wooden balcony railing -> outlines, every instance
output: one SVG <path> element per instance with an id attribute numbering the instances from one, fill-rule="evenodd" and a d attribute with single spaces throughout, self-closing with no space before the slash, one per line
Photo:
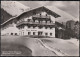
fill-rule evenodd
<path id="1" fill-rule="evenodd" d="M 31 22 L 26 21 L 22 21 L 22 22 L 17 23 L 17 26 L 24 24 L 32 24 L 43 25 L 55 25 L 55 23 L 50 23 L 40 22 L 42 23 L 37 22 L 33 22 L 29 21 Z"/>
<path id="2" fill-rule="evenodd" d="M 43 18 L 50 18 L 50 16 L 38 15 L 34 15 L 31 17 Z"/>

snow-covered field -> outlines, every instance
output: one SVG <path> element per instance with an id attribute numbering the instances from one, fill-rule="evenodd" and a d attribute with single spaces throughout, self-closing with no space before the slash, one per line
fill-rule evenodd
<path id="1" fill-rule="evenodd" d="M 77 45 L 80 45 L 78 44 L 80 43 L 76 41 L 75 40 L 74 41 L 70 39 L 71 40 L 65 40 L 56 38 L 52 39 L 53 38 L 49 38 L 47 39 L 41 39 L 43 42 L 44 43 L 48 46 L 52 48 L 54 48 L 59 50 L 63 53 L 68 55 L 69 56 L 79 56 L 79 46 L 78 47 Z M 76 43 L 77 42 L 77 44 L 76 46 Z M 72 41 L 72 42 L 71 43 L 71 41 Z"/>
<path id="2" fill-rule="evenodd" d="M 68 40 L 66 40 L 74 44 L 79 47 L 79 40 L 77 39 L 72 38 Z"/>
<path id="3" fill-rule="evenodd" d="M 63 54 L 61 55 L 67 54 L 67 56 L 79 56 L 79 47 L 73 43 L 71 42 L 69 41 L 71 40 L 66 40 L 55 38 L 37 38 L 33 39 L 35 38 L 30 38 L 19 36 L 1 36 L 1 45 L 2 51 L 6 51 L 7 50 L 8 51 L 13 50 L 17 50 L 22 52 L 23 53 L 17 55 L 21 55 L 24 56 L 22 55 L 33 56 L 61 56 L 58 54 Z"/>

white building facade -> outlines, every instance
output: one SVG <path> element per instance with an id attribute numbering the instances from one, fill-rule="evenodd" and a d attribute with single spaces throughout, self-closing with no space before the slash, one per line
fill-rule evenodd
<path id="1" fill-rule="evenodd" d="M 34 9 L 29 11 L 22 14 L 16 18 L 16 23 L 13 22 L 12 24 L 14 25 L 13 27 L 8 27 L 8 29 L 5 30 L 10 30 L 10 31 L 6 31 L 9 35 L 20 35 L 20 36 L 48 36 L 48 37 L 55 37 L 55 16 L 57 16 L 58 17 L 59 16 L 51 11 L 45 8 L 45 7 L 37 8 L 37 9 Z M 10 29 L 11 29 L 11 30 Z M 11 32 L 10 31 L 11 31 Z"/>

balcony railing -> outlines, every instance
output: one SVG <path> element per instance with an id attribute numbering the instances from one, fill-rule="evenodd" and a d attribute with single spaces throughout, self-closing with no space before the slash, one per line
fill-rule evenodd
<path id="1" fill-rule="evenodd" d="M 55 25 L 55 23 L 50 23 L 40 22 L 42 23 L 37 22 L 33 22 L 29 21 L 31 22 L 25 21 L 21 21 L 23 22 L 17 23 L 17 26 L 24 24 L 32 24 L 43 25 Z"/>
<path id="2" fill-rule="evenodd" d="M 33 17 L 42 18 L 50 18 L 50 16 L 38 15 L 33 15 Z"/>

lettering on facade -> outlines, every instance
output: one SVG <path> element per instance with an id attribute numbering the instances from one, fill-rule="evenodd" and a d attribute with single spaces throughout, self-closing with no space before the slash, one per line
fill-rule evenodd
<path id="1" fill-rule="evenodd" d="M 25 30 L 28 31 L 38 31 L 36 30 Z"/>

